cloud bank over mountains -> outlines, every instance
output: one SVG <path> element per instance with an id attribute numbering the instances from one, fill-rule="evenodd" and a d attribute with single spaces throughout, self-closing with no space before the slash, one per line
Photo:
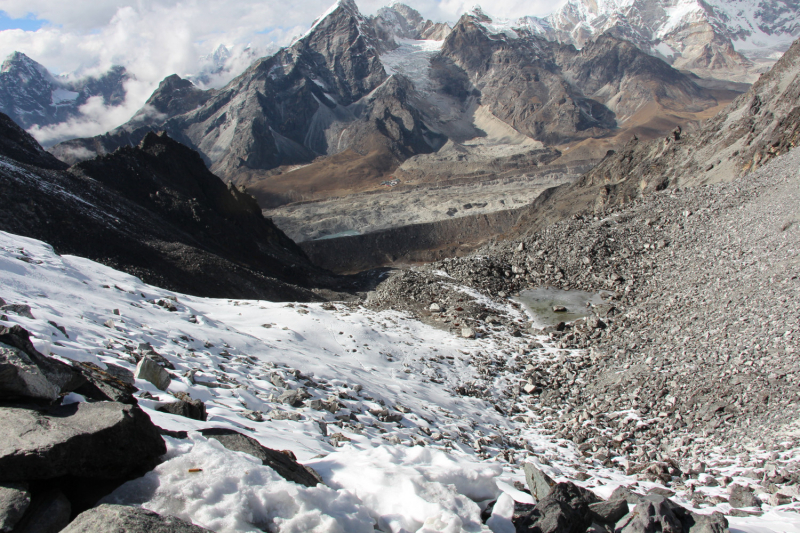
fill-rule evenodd
<path id="1" fill-rule="evenodd" d="M 133 79 L 126 82 L 127 98 L 122 106 L 108 107 L 97 101 L 90 102 L 81 108 L 82 115 L 62 124 L 32 129 L 31 133 L 43 144 L 51 144 L 70 137 L 95 135 L 109 130 L 126 121 L 140 108 L 162 79 L 175 72 L 183 77 L 196 75 L 206 70 L 214 53 L 222 44 L 230 53 L 222 71 L 195 81 L 203 87 L 220 87 L 245 69 L 255 57 L 270 54 L 307 30 L 316 18 L 329 8 L 333 0 L 305 0 L 291 3 L 272 0 L 217 1 L 209 0 L 76 0 L 68 3 L 51 0 L 3 0 L 0 7 L 12 20 L 31 16 L 47 22 L 35 32 L 16 29 L 0 31 L 0 59 L 18 50 L 45 66 L 50 72 L 76 77 L 99 76 L 115 64 L 124 66 Z M 474 4 L 474 0 L 411 0 L 406 2 L 429 18 L 439 21 L 454 21 Z M 507 0 L 492 2 L 491 12 L 499 16 L 517 16 L 549 12 L 554 8 L 553 3 L 540 1 L 527 2 Z M 387 0 L 360 0 L 357 5 L 367 15 L 388 4 Z"/>

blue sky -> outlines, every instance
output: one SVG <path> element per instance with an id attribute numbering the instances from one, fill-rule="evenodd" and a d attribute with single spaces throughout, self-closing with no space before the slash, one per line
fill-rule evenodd
<path id="1" fill-rule="evenodd" d="M 47 21 L 38 19 L 32 14 L 22 18 L 12 18 L 4 11 L 0 11 L 0 31 L 12 29 L 18 29 L 26 31 L 35 31 L 42 27 Z"/>

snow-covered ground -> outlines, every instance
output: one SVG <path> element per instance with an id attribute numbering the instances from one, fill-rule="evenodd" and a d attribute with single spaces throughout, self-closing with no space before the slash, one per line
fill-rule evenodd
<path id="1" fill-rule="evenodd" d="M 619 485 L 654 486 L 582 456 L 571 443 L 542 434 L 539 421 L 524 412 L 513 420 L 499 411 L 491 400 L 458 394 L 459 387 L 478 378 L 473 360 L 481 355 L 509 361 L 523 353 L 553 362 L 576 355 L 547 345 L 540 347 L 529 337 L 494 336 L 476 339 L 462 339 L 393 311 L 375 312 L 355 304 L 281 304 L 269 302 L 196 298 L 156 288 L 128 275 L 79 257 L 59 256 L 45 243 L 0 232 L 0 297 L 9 304 L 28 304 L 34 318 L 8 313 L 3 325 L 19 324 L 33 333 L 36 348 L 55 357 L 135 369 L 133 353 L 141 343 L 148 343 L 174 366 L 173 379 L 166 393 L 139 379 L 139 402 L 157 425 L 170 430 L 189 430 L 188 440 L 167 438 L 167 460 L 146 476 L 121 487 L 108 500 L 140 505 L 162 513 L 173 514 L 220 532 L 255 531 L 272 523 L 280 532 L 400 531 L 485 531 L 479 512 L 486 502 L 506 493 L 489 523 L 493 532 L 507 531 L 508 498 L 531 503 L 531 497 L 513 487 L 524 480 L 520 463 L 531 461 L 558 479 L 573 479 L 578 472 L 585 473 L 583 485 L 606 497 Z M 251 436 L 270 448 L 292 451 L 321 474 L 327 485 L 309 488 L 289 483 L 248 455 L 232 452 L 192 431 L 204 427 L 226 427 Z M 764 505 L 767 513 L 759 518 L 730 518 L 733 532 L 800 532 L 800 515 Z M 207 403 L 208 422 L 200 422 L 154 410 L 181 391 Z M 294 408 L 277 400 L 285 390 L 300 388 L 308 393 L 304 407 Z M 500 373 L 489 386 L 489 397 L 502 397 L 512 375 Z M 745 471 L 734 459 L 727 467 L 734 479 Z M 331 411 L 311 409 L 312 400 L 324 400 Z M 153 302 L 174 298 L 175 312 Z M 526 319 L 511 305 L 497 310 Z"/>

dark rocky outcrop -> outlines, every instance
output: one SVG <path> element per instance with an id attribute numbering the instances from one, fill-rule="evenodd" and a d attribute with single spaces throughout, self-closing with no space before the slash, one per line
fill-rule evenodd
<path id="1" fill-rule="evenodd" d="M 171 516 L 163 516 L 145 509 L 119 505 L 104 504 L 83 512 L 64 529 L 62 533 L 106 533 L 110 531 L 120 531 L 158 533 L 210 533 L 208 530 Z"/>
<path id="2" fill-rule="evenodd" d="M 50 170 L 10 159 L 0 167 L 0 184 L 6 192 L 0 199 L 0 229 L 49 242 L 58 252 L 83 256 L 137 276 L 147 282 L 166 288 L 203 296 L 304 300 L 319 299 L 307 288 L 313 286 L 336 287 L 341 281 L 312 266 L 301 250 L 268 219 L 264 218 L 253 198 L 241 190 L 224 184 L 210 172 L 196 153 L 163 134 L 149 133 L 138 147 L 127 147 L 116 153 L 83 163 L 67 171 Z M 0 140 L 5 132 L 12 143 L 21 138 L 18 130 L 0 130 Z M 13 157 L 13 152 L 2 152 L 5 157 Z"/>
<path id="3" fill-rule="evenodd" d="M 222 428 L 208 428 L 200 431 L 205 437 L 219 441 L 228 450 L 243 452 L 254 456 L 261 460 L 263 464 L 272 468 L 280 475 L 289 481 L 312 487 L 323 482 L 320 476 L 311 468 L 298 463 L 292 452 L 275 450 L 264 447 L 256 440 L 233 430 Z"/>
<path id="4" fill-rule="evenodd" d="M 12 533 L 58 533 L 70 523 L 72 507 L 70 501 L 60 489 L 49 489 L 34 496 L 29 509 L 14 529 Z"/>
<path id="5" fill-rule="evenodd" d="M 22 163 L 45 169 L 65 170 L 69 166 L 44 150 L 35 139 L 16 123 L 7 115 L 0 113 L 0 155 Z"/>

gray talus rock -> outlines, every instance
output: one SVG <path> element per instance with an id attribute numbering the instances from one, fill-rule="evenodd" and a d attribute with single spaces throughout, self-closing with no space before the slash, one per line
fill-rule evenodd
<path id="1" fill-rule="evenodd" d="M 752 507 L 760 507 L 761 503 L 749 488 L 738 484 L 734 484 L 730 486 L 729 491 L 730 496 L 729 501 L 730 505 L 735 508 Z"/>
<path id="2" fill-rule="evenodd" d="M 179 401 L 170 403 L 162 406 L 157 409 L 159 411 L 185 417 L 196 420 L 207 421 L 207 414 L 205 405 L 202 401 L 193 399 L 187 394 L 179 394 Z"/>
<path id="3" fill-rule="evenodd" d="M 290 481 L 311 487 L 324 482 L 318 473 L 311 468 L 298 463 L 292 452 L 287 452 L 270 449 L 263 446 L 255 439 L 241 434 L 233 430 L 221 428 L 209 428 L 200 431 L 205 437 L 217 440 L 226 448 L 233 451 L 244 452 L 260 459 L 264 465 L 271 467 L 280 475 Z"/>
<path id="4" fill-rule="evenodd" d="M 541 499 L 530 513 L 515 524 L 517 532 L 544 533 L 585 533 L 587 529 L 592 523 L 592 514 L 588 505 L 600 501 L 594 494 L 571 483 L 557 483 L 547 496 Z"/>
<path id="5" fill-rule="evenodd" d="M 135 379 L 142 379 L 151 383 L 161 390 L 166 390 L 171 382 L 171 378 L 168 372 L 149 357 L 143 357 L 137 365 L 134 375 Z"/>
<path id="6" fill-rule="evenodd" d="M 29 332 L 20 326 L 16 325 L 12 327 L 0 327 L 0 344 L 5 349 L 0 357 L 0 398 L 23 397 L 53 400 L 58 394 L 74 390 L 87 381 L 80 373 L 68 365 L 39 353 L 31 343 Z M 52 386 L 56 391 L 54 397 Z"/>
<path id="7" fill-rule="evenodd" d="M 526 482 L 531 493 L 537 501 L 542 499 L 547 496 L 556 484 L 550 477 L 534 465 L 530 463 L 527 463 L 522 467 L 526 478 Z"/>
<path id="8" fill-rule="evenodd" d="M 25 353 L 4 344 L 0 343 L 0 399 L 21 398 L 27 398 L 41 400 L 53 401 L 59 396 L 60 388 L 49 381 L 45 375 Z"/>
<path id="9" fill-rule="evenodd" d="M 0 407 L 0 425 L 3 429 L 0 439 L 0 481 L 41 480 L 67 475 L 92 478 L 113 479 L 152 469 L 166 450 L 164 442 L 148 416 L 139 407 L 113 402 L 81 403 L 41 410 L 16 407 Z"/>
<path id="10" fill-rule="evenodd" d="M 107 533 L 112 531 L 144 533 L 209 533 L 209 530 L 192 524 L 175 517 L 163 516 L 145 509 L 118 505 L 104 504 L 79 514 L 61 533 Z"/>
<path id="11" fill-rule="evenodd" d="M 619 533 L 647 533 L 658 531 L 681 533 L 725 533 L 729 530 L 727 521 L 721 513 L 715 513 L 711 515 L 701 515 L 693 513 L 661 495 L 655 494 L 649 494 L 640 498 L 634 510 L 617 523 L 615 529 Z"/>
<path id="12" fill-rule="evenodd" d="M 624 499 L 619 499 L 593 503 L 589 505 L 593 521 L 604 524 L 614 524 L 626 515 L 629 511 L 628 502 Z"/>
<path id="13" fill-rule="evenodd" d="M 11 532 L 27 510 L 31 502 L 31 496 L 27 489 L 27 485 L 22 483 L 0 483 L 0 533 L 6 533 Z"/>

